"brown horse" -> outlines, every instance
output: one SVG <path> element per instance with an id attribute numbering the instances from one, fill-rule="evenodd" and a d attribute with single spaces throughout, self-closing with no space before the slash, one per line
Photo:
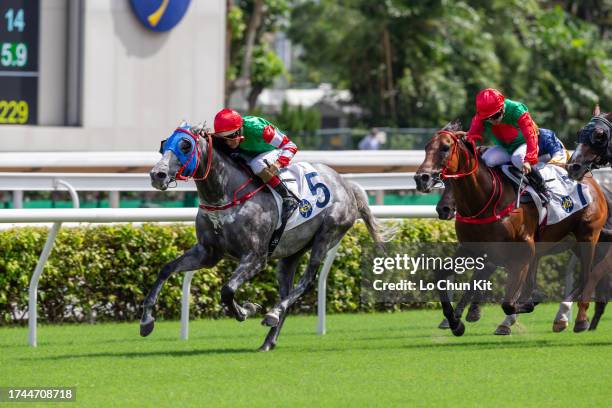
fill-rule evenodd
<path id="1" fill-rule="evenodd" d="M 600 235 L 593 263 L 593 274 L 603 273 L 604 275 L 599 282 L 596 291 L 595 312 L 591 319 L 589 330 L 595 330 L 605 310 L 610 294 L 610 284 L 609 280 L 612 263 L 612 246 L 608 243 L 612 242 L 612 191 L 603 186 L 601 187 L 606 198 L 608 210 L 608 218 Z M 480 320 L 480 302 L 482 298 L 480 291 L 466 291 L 455 307 L 455 315 L 461 317 L 464 309 L 470 303 L 469 309 L 465 319 L 469 322 L 474 322 Z M 442 195 L 436 206 L 439 220 L 450 220 L 455 217 L 456 205 L 450 179 L 445 179 Z M 553 325 L 553 331 L 558 332 L 563 331 L 568 325 L 569 304 L 562 302 Z M 511 334 L 511 326 L 515 323 L 516 315 L 508 316 L 497 328 L 494 334 Z M 487 262 L 484 269 L 474 274 L 472 280 L 488 279 L 497 268 L 497 266 Z M 438 328 L 449 329 L 448 322 L 445 318 L 440 324 Z M 533 270 L 531 278 L 534 288 L 537 270 Z M 553 249 L 563 252 L 569 248 L 558 247 Z"/>
<path id="2" fill-rule="evenodd" d="M 505 268 L 509 276 L 506 285 L 502 308 L 507 315 L 531 312 L 534 304 L 519 305 L 518 301 L 530 271 L 534 267 L 536 256 L 536 242 L 557 243 L 571 233 L 580 244 L 575 247 L 575 252 L 580 260 L 582 277 L 581 284 L 572 294 L 572 298 L 579 298 L 579 310 L 574 329 L 575 333 L 589 329 L 587 311 L 592 294 L 585 289 L 596 286 L 591 272 L 596 243 L 608 215 L 606 201 L 600 188 L 593 179 L 585 180 L 593 196 L 593 203 L 556 224 L 540 228 L 537 208 L 531 203 L 521 204 L 519 208 L 514 208 L 516 193 L 512 184 L 496 170 L 487 167 L 477 153 L 475 145 L 464 140 L 465 132 L 461 132 L 459 123 L 453 122 L 437 133 L 428 143 L 425 149 L 425 159 L 415 174 L 417 190 L 428 193 L 441 177 L 450 179 L 455 196 L 457 210 L 456 229 L 458 240 L 462 243 L 514 243 L 505 253 L 493 252 L 488 260 Z M 461 336 L 466 329 L 455 313 L 446 290 L 440 290 L 439 294 L 444 314 L 454 335 Z M 444 278 L 442 272 L 438 272 L 438 279 Z"/>

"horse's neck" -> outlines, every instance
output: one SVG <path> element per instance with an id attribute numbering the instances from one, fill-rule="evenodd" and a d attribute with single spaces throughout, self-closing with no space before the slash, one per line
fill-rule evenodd
<path id="1" fill-rule="evenodd" d="M 205 180 L 197 180 L 195 181 L 199 196 L 200 203 L 207 205 L 218 206 L 226 204 L 233 200 L 233 192 L 237 190 L 239 186 L 245 182 L 247 177 L 237 164 L 223 153 L 213 147 L 212 150 L 212 161 L 208 176 Z M 206 157 L 201 157 L 200 164 L 196 178 L 202 178 L 206 170 Z M 207 151 L 203 146 L 203 152 Z"/>
<path id="2" fill-rule="evenodd" d="M 453 191 L 454 193 L 457 209 L 462 216 L 469 216 L 478 213 L 485 205 L 493 193 L 493 184 L 492 175 L 482 160 L 478 158 L 479 162 L 477 171 L 470 175 L 458 178 L 451 179 Z"/>

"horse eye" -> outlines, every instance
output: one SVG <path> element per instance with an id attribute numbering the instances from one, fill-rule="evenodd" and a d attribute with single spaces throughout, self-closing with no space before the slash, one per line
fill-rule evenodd
<path id="1" fill-rule="evenodd" d="M 186 139 L 182 139 L 180 143 L 180 148 L 183 153 L 189 153 L 191 150 L 191 146 L 192 148 L 191 142 Z"/>

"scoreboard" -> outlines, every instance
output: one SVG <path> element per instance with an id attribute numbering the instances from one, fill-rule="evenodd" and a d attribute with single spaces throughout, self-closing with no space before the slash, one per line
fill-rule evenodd
<path id="1" fill-rule="evenodd" d="M 0 124 L 35 124 L 37 120 L 37 102 L 39 69 L 38 52 L 40 0 L 0 0 Z"/>

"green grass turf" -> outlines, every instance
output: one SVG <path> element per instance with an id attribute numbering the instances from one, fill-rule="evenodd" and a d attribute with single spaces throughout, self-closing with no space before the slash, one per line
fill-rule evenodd
<path id="1" fill-rule="evenodd" d="M 570 331 L 557 334 L 550 332 L 556 305 L 540 305 L 532 315 L 522 315 L 511 337 L 493 337 L 492 332 L 503 315 L 499 306 L 485 308 L 481 322 L 467 325 L 466 335 L 454 338 L 450 332 L 437 329 L 441 314 L 440 310 L 417 311 L 389 314 L 328 315 L 328 335 L 321 337 L 315 335 L 316 316 L 289 316 L 277 349 L 269 353 L 255 353 L 266 332 L 257 319 L 241 323 L 226 319 L 217 321 L 203 320 L 191 323 L 190 341 L 178 341 L 179 322 L 159 322 L 149 339 L 139 338 L 138 323 L 120 324 L 40 326 L 38 348 L 27 347 L 27 328 L 0 328 L 0 386 L 77 386 L 77 403 L 67 405 L 92 407 L 133 406 L 264 407 L 327 406 L 355 407 L 370 406 L 458 406 L 611 407 L 612 396 L 612 319 L 605 315 L 597 331 L 575 334 Z"/>

